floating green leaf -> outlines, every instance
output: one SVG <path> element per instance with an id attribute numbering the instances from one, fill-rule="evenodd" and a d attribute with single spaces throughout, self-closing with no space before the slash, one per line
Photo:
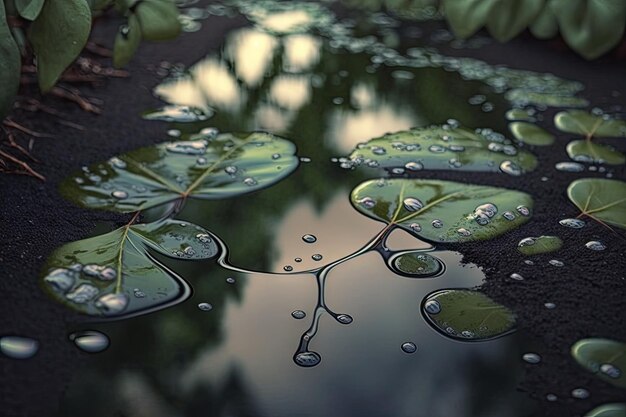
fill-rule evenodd
<path id="1" fill-rule="evenodd" d="M 115 39 L 113 61 L 115 67 L 123 67 L 131 60 L 141 41 L 141 27 L 137 18 L 134 14 L 130 14 L 127 24 L 120 27 Z"/>
<path id="2" fill-rule="evenodd" d="M 140 24 L 142 34 L 144 39 L 152 41 L 166 40 L 174 38 L 180 34 L 181 26 L 178 17 L 179 13 L 177 8 L 172 0 L 144 0 L 136 4 L 135 13 Z"/>
<path id="3" fill-rule="evenodd" d="M 561 34 L 568 45 L 587 59 L 593 59 L 605 53 L 617 45 L 623 37 L 626 23 L 626 3 L 622 0 L 552 0 L 550 4 L 558 22 Z"/>
<path id="4" fill-rule="evenodd" d="M 555 116 L 554 123 L 559 130 L 570 133 L 582 134 L 588 138 L 595 137 L 626 137 L 626 121 L 614 119 L 606 115 L 594 115 L 581 110 L 570 110 L 561 112 Z"/>
<path id="5" fill-rule="evenodd" d="M 508 101 L 521 105 L 543 105 L 553 107 L 584 107 L 589 104 L 586 99 L 574 96 L 572 92 L 555 90 L 546 92 L 534 91 L 521 87 L 510 90 L 505 95 L 505 97 Z"/>
<path id="6" fill-rule="evenodd" d="M 600 377 L 602 379 L 618 387 L 626 388 L 626 376 L 624 372 L 626 371 L 626 344 L 614 340 L 598 338 L 581 339 L 573 345 L 571 349 L 571 353 L 574 358 L 581 366 Z"/>
<path id="7" fill-rule="evenodd" d="M 460 289 L 447 289 L 437 291 L 427 296 L 422 303 L 422 311 L 428 322 L 437 330 L 446 336 L 454 339 L 466 341 L 482 341 L 499 337 L 514 331 L 516 324 L 514 312 L 495 302 L 485 295 L 476 291 Z"/>
<path id="8" fill-rule="evenodd" d="M 389 259 L 388 264 L 393 271 L 398 274 L 414 278 L 429 278 L 442 274 L 445 268 L 443 262 L 436 257 L 422 251 L 411 251 L 397 254 Z"/>
<path id="9" fill-rule="evenodd" d="M 604 163 L 612 165 L 620 165 L 625 163 L 626 159 L 622 153 L 609 146 L 595 143 L 589 140 L 576 140 L 569 143 L 566 149 L 569 156 L 574 160 L 580 162 L 589 162 Z"/>
<path id="10" fill-rule="evenodd" d="M 529 220 L 530 212 L 533 202 L 529 195 L 521 192 L 500 188 L 434 180 L 404 179 L 380 180 L 364 181 L 351 192 L 351 202 L 358 211 L 369 217 L 400 227 L 418 237 L 434 242 L 464 242 L 491 239 L 518 227 Z"/>
<path id="11" fill-rule="evenodd" d="M 105 234 L 67 244 L 56 250 L 48 259 L 42 279 L 44 288 L 56 299 L 75 310 L 85 314 L 111 316 L 127 315 L 145 311 L 174 302 L 188 293 L 187 285 L 152 256 L 151 251 L 174 258 L 195 260 L 212 258 L 218 253 L 218 247 L 209 232 L 198 226 L 175 220 L 168 219 L 154 223 L 128 225 Z"/>
<path id="12" fill-rule="evenodd" d="M 522 122 L 514 122 L 509 124 L 509 128 L 515 138 L 523 142 L 531 145 L 542 146 L 551 145 L 554 141 L 554 136 L 540 127 L 532 123 Z"/>
<path id="13" fill-rule="evenodd" d="M 97 164 L 66 180 L 61 187 L 62 194 L 83 207 L 103 209 L 122 212 L 131 212 L 146 209 L 186 198 L 221 199 L 248 193 L 269 186 L 293 172 L 299 163 L 295 154 L 295 147 L 291 142 L 266 133 L 245 133 L 241 134 L 222 134 L 213 138 L 201 135 L 192 136 L 191 140 L 166 143 L 136 150 L 111 159 L 107 163 Z"/>
<path id="14" fill-rule="evenodd" d="M 37 18 L 42 9 L 44 4 L 44 0 L 15 0 L 15 5 L 21 17 L 25 19 L 33 21 Z"/>
<path id="15" fill-rule="evenodd" d="M 551 252 L 559 250 L 562 246 L 563 243 L 561 239 L 555 236 L 541 236 L 537 237 L 530 237 L 522 239 L 518 244 L 518 251 L 527 256 Z"/>
<path id="16" fill-rule="evenodd" d="M 180 123 L 189 123 L 207 120 L 214 114 L 213 110 L 207 108 L 205 109 L 195 107 L 179 105 L 168 105 L 159 109 L 145 112 L 142 117 L 147 120 L 155 120 Z"/>
<path id="17" fill-rule="evenodd" d="M 76 58 L 82 50 L 86 43 L 91 29 L 91 10 L 85 0 L 47 0 L 41 12 L 30 28 L 29 35 L 37 60 L 37 69 L 40 88 L 45 92 L 50 90 L 64 71 Z"/>
<path id="18" fill-rule="evenodd" d="M 598 407 L 588 413 L 583 417 L 626 417 L 626 404 L 622 403 L 614 403 L 610 404 L 606 404 Z"/>
<path id="19" fill-rule="evenodd" d="M 528 110 L 519 108 L 515 108 L 506 112 L 506 116 L 507 120 L 522 120 L 531 122 L 535 120 L 533 116 L 534 113 Z"/>
<path id="20" fill-rule="evenodd" d="M 626 182 L 616 180 L 589 178 L 584 178 L 572 182 L 567 189 L 569 199 L 581 210 L 581 214 L 589 217 L 603 224 L 616 226 L 622 228 L 626 228 Z"/>
<path id="21" fill-rule="evenodd" d="M 0 57 L 1 55 L 0 64 L 0 121 L 12 108 L 14 98 L 18 91 L 20 79 L 21 61 L 20 53 L 7 22 L 4 2 L 0 0 Z"/>
<path id="22" fill-rule="evenodd" d="M 364 165 L 371 167 L 393 168 L 397 167 L 412 171 L 424 169 L 441 170 L 457 170 L 492 172 L 502 171 L 515 175 L 534 170 L 537 164 L 536 158 L 529 152 L 520 150 L 502 135 L 489 129 L 479 129 L 475 131 L 449 125 L 413 129 L 389 134 L 369 140 L 366 144 L 358 146 L 349 156 L 352 166 Z M 509 170 L 505 166 L 513 168 Z"/>

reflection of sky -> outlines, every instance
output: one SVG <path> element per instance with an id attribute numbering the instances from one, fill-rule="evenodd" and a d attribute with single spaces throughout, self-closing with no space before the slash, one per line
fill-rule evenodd
<path id="1" fill-rule="evenodd" d="M 310 14 L 303 10 L 289 10 L 287 11 L 277 12 L 270 14 L 264 18 L 259 20 L 259 24 L 266 29 L 272 32 L 279 33 L 288 33 L 308 27 L 312 22 L 312 18 Z"/>
<path id="2" fill-rule="evenodd" d="M 316 284 L 313 275 L 287 276 L 254 275 L 249 278 L 243 295 L 244 303 L 229 304 L 224 315 L 225 340 L 219 347 L 204 351 L 184 369 L 181 385 L 186 392 L 203 383 L 219 383 L 233 366 L 239 368 L 246 384 L 254 394 L 260 415 L 283 416 L 395 416 L 473 417 L 472 402 L 481 402 L 489 411 L 484 416 L 516 416 L 514 371 L 509 374 L 510 380 L 492 379 L 480 380 L 482 362 L 492 366 L 502 366 L 510 352 L 511 337 L 483 343 L 466 344 L 448 340 L 427 326 L 418 310 L 425 294 L 444 287 L 472 287 L 482 282 L 483 274 L 476 266 L 460 266 L 461 256 L 451 252 L 439 252 L 449 270 L 439 278 L 417 280 L 397 276 L 388 269 L 378 254 L 370 253 L 342 265 L 330 273 L 326 290 L 328 304 L 335 312 L 351 314 L 355 321 L 349 326 L 340 325 L 327 315 L 322 318 L 320 330 L 310 347 L 322 355 L 320 366 L 307 369 L 297 367 L 291 360 L 301 334 L 308 326 L 316 300 Z M 336 258 L 363 245 L 381 228 L 382 224 L 354 214 L 344 192 L 339 192 L 320 214 L 304 202 L 294 205 L 277 226 L 276 246 L 280 252 L 274 269 L 296 256 L 306 257 L 313 252 L 327 253 Z M 418 352 L 412 355 L 404 354 L 399 347 L 406 340 L 418 344 Z M 305 233 L 314 233 L 319 239 L 314 245 L 303 243 L 300 237 Z M 300 308 L 309 314 L 304 320 L 294 320 L 289 313 Z M 409 242 L 399 237 L 395 245 Z M 486 389 L 493 397 L 482 395 Z"/>
<path id="3" fill-rule="evenodd" d="M 253 88 L 259 85 L 264 77 L 269 71 L 275 52 L 278 42 L 277 38 L 269 34 L 254 29 L 246 28 L 234 32 L 227 40 L 226 54 L 233 64 L 237 77 L 243 81 L 248 87 Z"/>

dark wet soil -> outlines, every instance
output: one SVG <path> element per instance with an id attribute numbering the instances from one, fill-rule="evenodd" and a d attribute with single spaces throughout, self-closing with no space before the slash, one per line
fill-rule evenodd
<path id="1" fill-rule="evenodd" d="M 128 216 L 80 209 L 60 197 L 58 183 L 77 168 L 135 148 L 164 141 L 165 124 L 142 120 L 138 114 L 159 104 L 150 91 L 161 80 L 151 68 L 166 57 L 169 62 L 190 65 L 221 46 L 223 33 L 247 23 L 243 19 L 213 18 L 198 32 L 184 35 L 171 43 L 144 43 L 130 66 L 131 78 L 106 80 L 101 86 L 80 88 L 84 94 L 104 100 L 103 113 L 98 116 L 82 112 L 75 105 L 52 98 L 44 98 L 43 102 L 66 114 L 68 119 L 83 125 L 85 130 L 81 131 L 60 125 L 53 116 L 16 111 L 13 118 L 34 130 L 53 133 L 55 138 L 36 139 L 32 153 L 43 162 L 35 167 L 48 179 L 45 183 L 23 176 L 0 175 L 0 335 L 17 334 L 37 338 L 43 345 L 36 357 L 25 362 L 0 357 L 1 416 L 46 416 L 54 413 L 70 376 L 79 363 L 89 359 L 67 343 L 66 335 L 72 324 L 84 320 L 46 297 L 37 287 L 38 275 L 48 254 L 64 243 L 83 238 L 102 221 L 123 222 Z M 519 317 L 520 330 L 535 342 L 543 360 L 540 365 L 529 365 L 520 388 L 539 401 L 539 416 L 564 417 L 581 416 L 596 405 L 625 399 L 626 392 L 607 384 L 578 367 L 568 355 L 569 347 L 582 337 L 604 337 L 626 341 L 623 309 L 626 292 L 626 238 L 592 222 L 579 231 L 558 225 L 558 219 L 577 216 L 576 208 L 568 202 L 565 191 L 569 183 L 576 178 L 604 176 L 595 172 L 565 173 L 551 170 L 547 181 L 541 181 L 542 172 L 538 171 L 513 179 L 514 187 L 537 196 L 533 219 L 527 226 L 494 240 L 460 248 L 467 260 L 482 266 L 488 275 L 483 291 L 513 309 Z M 612 104 L 626 104 L 626 63 L 612 56 L 591 63 L 583 60 L 558 43 L 541 42 L 525 35 L 505 45 L 493 43 L 480 49 L 464 50 L 440 48 L 444 54 L 475 57 L 490 63 L 543 72 L 552 72 L 562 77 L 580 80 L 587 86 L 583 95 L 595 106 L 607 108 Z M 555 234 L 564 240 L 564 248 L 558 252 L 534 257 L 535 266 L 527 266 L 514 246 L 522 237 Z M 549 152 L 536 149 L 541 164 L 546 167 L 568 159 L 564 147 L 571 136 L 552 129 L 562 146 L 551 147 Z M 111 46 L 119 20 L 103 19 L 95 27 L 94 40 Z M 511 187 L 512 177 L 472 173 L 471 182 Z M 420 176 L 463 181 L 467 174 L 460 172 L 425 172 Z M 570 398 L 570 390 L 581 386 L 590 390 L 591 398 L 583 401 Z M 601 239 L 609 248 L 600 253 L 586 249 L 583 242 Z M 622 138 L 602 140 L 625 152 L 626 142 Z M 624 180 L 625 168 L 613 168 L 614 178 Z M 547 393 L 556 394 L 560 400 L 554 404 L 544 400 Z M 553 258 L 563 261 L 566 267 L 559 268 L 547 264 Z M 526 279 L 517 282 L 507 277 L 515 271 Z M 547 310 L 544 302 L 556 302 L 556 310 Z M 431 22 L 426 27 L 441 27 L 443 23 Z M 546 121 L 555 113 L 547 111 Z"/>

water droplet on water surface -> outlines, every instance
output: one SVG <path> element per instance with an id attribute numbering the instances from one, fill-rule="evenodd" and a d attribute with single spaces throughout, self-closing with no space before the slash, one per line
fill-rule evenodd
<path id="1" fill-rule="evenodd" d="M 311 258 L 315 261 L 319 261 L 323 259 L 323 256 L 320 254 L 313 254 Z"/>
<path id="2" fill-rule="evenodd" d="M 104 334 L 100 332 L 92 330 L 87 330 L 73 333 L 68 337 L 80 350 L 90 353 L 97 353 L 106 350 L 109 346 L 110 342 L 108 337 Z"/>
<path id="3" fill-rule="evenodd" d="M 317 240 L 316 236 L 315 236 L 311 234 L 306 234 L 302 236 L 302 240 L 307 243 L 315 243 Z"/>
<path id="4" fill-rule="evenodd" d="M 4 336 L 0 338 L 0 351 L 6 356 L 16 359 L 27 359 L 33 357 L 37 352 L 39 348 L 39 342 L 31 338 L 16 336 Z"/>
<path id="5" fill-rule="evenodd" d="M 558 171 L 567 172 L 581 172 L 585 170 L 585 166 L 583 164 L 576 162 L 560 162 L 556 164 L 555 163 L 555 167 Z"/>
<path id="6" fill-rule="evenodd" d="M 564 263 L 561 261 L 554 259 L 549 261 L 549 264 L 557 267 L 561 267 L 564 266 Z"/>
<path id="7" fill-rule="evenodd" d="M 82 284 L 76 288 L 70 293 L 66 294 L 66 298 L 71 301 L 78 304 L 83 304 L 92 299 L 99 293 L 99 290 L 95 287 L 89 284 Z"/>
<path id="8" fill-rule="evenodd" d="M 321 361 L 321 357 L 318 353 L 310 351 L 303 352 L 297 353 L 294 357 L 294 362 L 298 365 L 302 367 L 312 367 L 318 365 Z"/>
<path id="9" fill-rule="evenodd" d="M 577 388 L 571 391 L 571 396 L 574 398 L 581 399 L 585 399 L 589 398 L 590 394 L 590 392 L 584 388 Z"/>
<path id="10" fill-rule="evenodd" d="M 124 191 L 118 190 L 111 192 L 111 195 L 115 198 L 120 200 L 128 198 L 128 193 Z"/>
<path id="11" fill-rule="evenodd" d="M 129 299 L 127 295 L 123 293 L 110 293 L 102 296 L 97 300 L 95 304 L 97 308 L 102 309 L 105 315 L 114 315 L 120 313 L 125 310 L 129 302 Z"/>
<path id="12" fill-rule="evenodd" d="M 290 265 L 285 265 L 283 268 L 284 271 L 289 272 L 293 271 L 293 267 Z"/>
<path id="13" fill-rule="evenodd" d="M 509 278 L 520 281 L 524 280 L 523 276 L 518 273 L 512 273 Z"/>
<path id="14" fill-rule="evenodd" d="M 441 309 L 440 303 L 438 301 L 434 300 L 430 300 L 425 303 L 424 307 L 427 313 L 432 314 L 436 314 L 440 313 Z"/>
<path id="15" fill-rule="evenodd" d="M 596 251 L 602 251 L 606 249 L 606 245 L 599 241 L 590 241 L 585 244 L 585 245 L 588 249 Z"/>
<path id="16" fill-rule="evenodd" d="M 405 169 L 409 171 L 419 171 L 423 169 L 423 164 L 422 164 L 418 162 L 409 162 L 405 164 Z"/>
<path id="17" fill-rule="evenodd" d="M 552 394 L 547 394 L 546 397 L 547 400 L 551 402 L 557 401 L 558 399 L 558 397 L 556 395 Z"/>
<path id="18" fill-rule="evenodd" d="M 586 223 L 582 220 L 573 218 L 567 218 L 559 221 L 559 224 L 563 226 L 572 228 L 576 228 L 576 229 L 584 227 Z"/>
<path id="19" fill-rule="evenodd" d="M 213 307 L 210 303 L 204 302 L 197 304 L 198 309 L 205 312 L 211 311 L 213 308 Z"/>
<path id="20" fill-rule="evenodd" d="M 236 282 L 235 278 L 231 277 L 227 277 L 226 280 L 226 282 L 230 284 L 234 284 Z"/>
<path id="21" fill-rule="evenodd" d="M 296 310 L 291 313 L 291 316 L 296 319 L 302 319 L 306 317 L 306 313 L 304 311 L 300 310 Z"/>
<path id="22" fill-rule="evenodd" d="M 502 172 L 513 176 L 520 176 L 522 173 L 522 169 L 515 163 L 511 161 L 507 160 L 501 163 L 499 167 Z"/>
<path id="23" fill-rule="evenodd" d="M 254 178 L 250 177 L 243 179 L 244 184 L 248 186 L 253 186 L 257 184 L 257 182 Z"/>
<path id="24" fill-rule="evenodd" d="M 78 276 L 78 272 L 68 269 L 62 268 L 58 268 L 51 271 L 44 279 L 44 281 L 57 290 L 62 292 L 66 292 L 72 288 Z"/>
<path id="25" fill-rule="evenodd" d="M 337 321 L 342 324 L 349 324 L 353 322 L 353 318 L 349 315 L 345 314 L 341 314 L 336 317 L 336 319 Z"/>
<path id="26" fill-rule="evenodd" d="M 546 308 L 552 310 L 550 309 L 554 309 L 556 308 L 556 304 L 551 302 L 546 302 L 548 303 L 544 303 L 544 305 Z"/>
<path id="27" fill-rule="evenodd" d="M 410 212 L 414 212 L 420 210 L 424 206 L 422 202 L 418 199 L 410 197 L 404 199 L 403 204 L 405 209 Z"/>
<path id="28" fill-rule="evenodd" d="M 406 353 L 407 353 L 411 354 L 416 352 L 417 351 L 417 347 L 414 343 L 410 342 L 406 342 L 401 345 L 401 349 Z"/>
<path id="29" fill-rule="evenodd" d="M 441 220 L 437 219 L 436 219 L 431 222 L 433 223 L 431 223 L 434 228 L 442 228 L 443 226 L 443 222 Z"/>
<path id="30" fill-rule="evenodd" d="M 522 205 L 518 206 L 517 205 L 516 209 L 520 214 L 526 217 L 530 215 L 530 209 Z"/>
<path id="31" fill-rule="evenodd" d="M 376 201 L 373 199 L 369 197 L 364 197 L 358 201 L 359 204 L 368 209 L 370 209 L 374 207 L 376 205 Z"/>
<path id="32" fill-rule="evenodd" d="M 522 359 L 526 362 L 530 364 L 537 364 L 541 362 L 541 356 L 535 353 L 525 353 L 522 357 Z"/>
<path id="33" fill-rule="evenodd" d="M 175 153 L 187 154 L 192 155 L 200 155 L 206 152 L 207 145 L 206 141 L 201 140 L 199 141 L 184 141 L 174 142 L 170 143 L 165 146 L 168 151 Z"/>
<path id="34" fill-rule="evenodd" d="M 620 369 L 615 366 L 611 364 L 605 363 L 600 366 L 600 372 L 606 375 L 611 378 L 616 379 L 620 378 L 622 373 Z"/>

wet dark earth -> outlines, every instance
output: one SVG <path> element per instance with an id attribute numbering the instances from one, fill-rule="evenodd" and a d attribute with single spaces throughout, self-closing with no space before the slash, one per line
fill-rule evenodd
<path id="1" fill-rule="evenodd" d="M 464 43 L 454 41 L 443 22 L 419 13 L 419 20 L 333 3 L 280 7 L 271 2 L 224 6 L 199 2 L 186 8 L 185 34 L 168 44 L 143 44 L 129 68 L 131 77 L 80 90 L 104 101 L 104 112 L 96 117 L 50 97 L 42 100 L 86 128 L 81 131 L 59 124 L 54 117 L 17 110 L 15 119 L 32 129 L 56 135 L 35 141 L 33 148 L 44 183 L 25 177 L 0 176 L 0 291 L 2 416 L 568 416 L 583 416 L 600 405 L 624 402 L 623 345 L 593 373 L 577 363 L 570 350 L 580 339 L 599 338 L 625 343 L 623 306 L 626 264 L 624 230 L 583 216 L 583 228 L 568 227 L 559 221 L 578 217 L 581 211 L 568 199 L 567 188 L 576 179 L 624 180 L 624 165 L 572 160 L 565 146 L 582 135 L 559 130 L 552 120 L 557 113 L 574 108 L 624 119 L 625 68 L 618 51 L 594 62 L 583 61 L 558 42 L 540 42 L 523 36 L 503 46 L 481 35 Z M 184 241 L 184 227 L 200 226 L 196 238 L 213 244 L 202 259 L 200 245 L 175 255 L 154 247 L 139 254 L 173 278 L 170 288 L 128 283 L 127 298 L 110 298 L 107 307 L 85 307 L 49 287 L 51 271 L 71 266 L 58 263 L 53 252 L 66 244 L 113 231 L 129 223 L 136 208 L 143 211 L 139 219 L 146 222 L 163 217 L 161 209 L 147 209 L 138 185 L 121 190 L 114 175 L 125 176 L 125 153 L 164 142 L 201 138 L 183 151 L 162 150 L 174 163 L 205 165 L 195 150 L 229 138 L 229 132 L 264 131 L 288 140 L 279 153 L 271 153 L 272 167 L 252 176 L 252 157 L 224 167 L 225 177 L 241 180 L 219 189 L 229 198 L 187 199 L 167 215 Z M 425 188 L 438 187 L 450 194 L 442 180 L 460 184 L 464 198 L 474 194 L 468 184 L 484 186 L 488 197 L 463 202 L 463 227 L 449 228 L 455 204 L 432 217 L 412 217 L 428 204 Z M 508 125 L 514 108 L 555 137 L 548 147 L 505 140 L 491 131 L 513 138 Z M 358 145 L 385 133 L 444 125 L 444 133 L 430 131 L 418 159 L 404 160 L 406 147 L 421 130 L 386 143 L 382 152 L 376 144 Z M 495 313 L 455 329 L 454 319 L 439 320 L 464 302 Z M 555 251 L 530 255 L 517 249 L 520 240 L 540 236 L 559 237 Z M 93 39 L 110 46 L 119 22 L 101 18 Z M 153 111 L 193 106 L 192 121 L 164 121 Z M 476 153 L 453 147 L 478 128 Z M 597 142 L 625 152 L 624 137 L 598 137 Z M 396 209 L 382 197 L 404 183 Z M 135 316 L 103 321 L 98 312 L 115 314 L 118 307 Z M 155 164 L 163 162 L 153 148 L 138 157 Z M 102 209 L 128 204 L 127 214 L 93 209 L 96 200 Z M 23 346 L 7 343 L 12 335 L 27 338 Z M 414 195 L 403 194 L 417 179 L 422 180 Z M 151 197 L 168 195 L 158 186 Z M 99 164 L 119 156 L 103 169 Z"/>

